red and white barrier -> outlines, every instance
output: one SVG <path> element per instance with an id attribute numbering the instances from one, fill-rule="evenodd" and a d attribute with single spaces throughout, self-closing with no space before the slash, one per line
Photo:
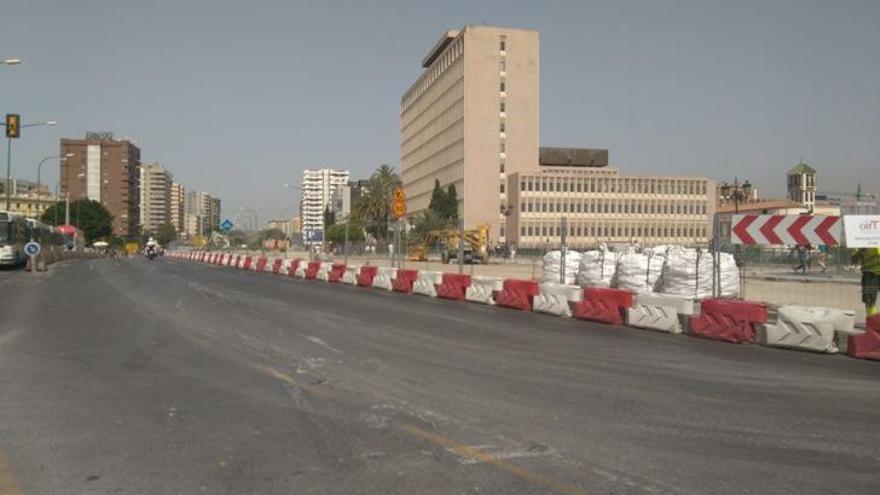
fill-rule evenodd
<path id="1" fill-rule="evenodd" d="M 430 297 L 437 297 L 437 286 L 442 283 L 443 277 L 443 272 L 437 271 L 419 271 L 416 278 L 412 285 L 412 294 L 424 295 Z"/>
<path id="2" fill-rule="evenodd" d="M 442 273 L 441 283 L 436 288 L 437 297 L 454 300 L 464 301 L 466 292 L 471 283 L 471 279 L 470 275 L 457 273 Z"/>
<path id="3" fill-rule="evenodd" d="M 495 305 L 495 294 L 499 292 L 503 289 L 503 280 L 499 277 L 475 276 L 471 278 L 471 285 L 466 289 L 465 298 L 466 301 L 490 305 Z"/>
<path id="4" fill-rule="evenodd" d="M 496 296 L 497 306 L 528 311 L 532 311 L 533 301 L 534 297 L 539 294 L 539 286 L 536 281 L 526 280 L 508 279 L 503 281 L 502 290 Z"/>
<path id="5" fill-rule="evenodd" d="M 397 292 L 406 293 L 412 293 L 414 284 L 418 277 L 418 271 L 409 269 L 399 269 L 396 277 L 393 282 L 393 290 Z"/>
<path id="6" fill-rule="evenodd" d="M 359 272 L 357 281 L 357 285 L 363 287 L 372 287 L 374 278 L 377 272 L 377 267 L 375 266 L 365 265 L 367 266 L 362 266 Z"/>
<path id="7" fill-rule="evenodd" d="M 593 287 L 584 289 L 584 296 L 582 301 L 576 303 L 574 310 L 574 318 L 617 325 L 623 325 L 625 310 L 633 305 L 633 295 L 628 291 L 619 289 Z"/>
<path id="8" fill-rule="evenodd" d="M 727 299 L 708 299 L 701 302 L 701 315 L 690 317 L 689 324 L 690 335 L 698 337 L 734 343 L 754 343 L 756 339 L 756 325 L 767 323 L 767 307 L 760 303 Z"/>
<path id="9" fill-rule="evenodd" d="M 572 307 L 572 303 L 579 303 L 582 299 L 582 287 L 575 285 L 565 285 L 554 282 L 547 282 L 539 284 L 539 293 L 534 297 L 532 310 L 535 312 L 544 313 L 562 317 L 571 317 L 573 314 Z"/>
<path id="10" fill-rule="evenodd" d="M 346 268 L 341 280 L 343 284 L 357 285 L 357 279 L 360 271 L 361 265 L 350 265 L 346 267 Z"/>
<path id="11" fill-rule="evenodd" d="M 373 280 L 372 285 L 375 288 L 382 289 L 390 291 L 393 290 L 393 281 L 397 275 L 397 267 L 382 267 L 379 267 Z"/>
<path id="12" fill-rule="evenodd" d="M 832 246 L 840 244 L 842 236 L 842 221 L 840 216 L 806 215 L 758 215 L 738 214 L 732 216 L 731 229 L 731 239 L 734 244 L 755 245 L 823 245 Z"/>

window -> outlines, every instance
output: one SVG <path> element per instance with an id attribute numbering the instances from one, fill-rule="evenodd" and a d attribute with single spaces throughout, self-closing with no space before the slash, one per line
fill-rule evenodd
<path id="1" fill-rule="evenodd" d="M 506 149 L 505 142 L 501 140 L 499 148 L 500 153 L 505 153 Z"/>
<path id="2" fill-rule="evenodd" d="M 505 72 L 506 70 L 506 61 L 505 59 L 501 59 L 499 65 L 499 69 L 501 72 Z"/>
<path id="3" fill-rule="evenodd" d="M 504 93 L 505 91 L 506 93 L 506 82 L 502 80 L 500 83 L 500 92 Z"/>
<path id="4" fill-rule="evenodd" d="M 501 182 L 500 185 L 500 193 L 504 193 L 505 191 L 505 186 L 503 182 Z"/>
<path id="5" fill-rule="evenodd" d="M 506 102 L 503 100 L 501 100 L 499 104 L 499 110 L 502 114 L 503 113 L 506 111 Z"/>
<path id="6" fill-rule="evenodd" d="M 505 120 L 502 120 L 501 119 L 499 128 L 500 132 L 504 133 L 505 131 Z"/>
<path id="7" fill-rule="evenodd" d="M 506 51 L 506 44 L 507 38 L 506 40 L 506 35 L 501 35 L 500 37 L 499 50 L 502 52 Z"/>

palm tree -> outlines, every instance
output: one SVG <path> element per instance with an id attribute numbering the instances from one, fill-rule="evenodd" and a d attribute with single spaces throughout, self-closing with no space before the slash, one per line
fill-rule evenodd
<path id="1" fill-rule="evenodd" d="M 362 195 L 351 215 L 363 224 L 366 230 L 378 240 L 386 240 L 388 235 L 388 226 L 391 216 L 391 204 L 395 188 L 401 184 L 401 179 L 392 167 L 383 163 L 372 175 L 368 181 L 367 191 Z"/>

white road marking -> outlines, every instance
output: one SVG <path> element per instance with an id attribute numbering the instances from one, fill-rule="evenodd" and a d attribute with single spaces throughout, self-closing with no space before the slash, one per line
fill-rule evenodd
<path id="1" fill-rule="evenodd" d="M 306 339 L 316 344 L 326 348 L 334 352 L 339 353 L 345 353 L 338 349 L 331 346 L 318 337 L 310 336 L 305 336 Z"/>

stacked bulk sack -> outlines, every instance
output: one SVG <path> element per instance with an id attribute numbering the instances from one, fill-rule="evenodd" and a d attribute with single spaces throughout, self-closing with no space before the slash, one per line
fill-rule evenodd
<path id="1" fill-rule="evenodd" d="M 661 293 L 701 299 L 713 297 L 713 254 L 706 249 L 693 249 L 676 246 L 668 248 L 662 271 L 662 280 L 660 286 Z M 720 289 L 720 297 L 736 297 L 739 293 L 739 272 L 732 254 L 719 253 Z"/>
<path id="2" fill-rule="evenodd" d="M 580 264 L 576 283 L 582 287 L 599 287 L 606 288 L 613 287 L 619 257 L 617 253 L 609 251 L 603 247 L 598 250 L 592 250 L 584 252 L 580 260 Z"/>
<path id="3" fill-rule="evenodd" d="M 618 260 L 616 271 L 616 288 L 627 290 L 634 293 L 656 292 L 660 285 L 663 266 L 666 258 L 666 248 L 656 248 L 654 249 L 647 249 L 642 253 L 631 252 L 621 255 Z"/>
<path id="4" fill-rule="evenodd" d="M 540 284 L 550 282 L 559 284 L 562 264 L 562 254 L 560 250 L 555 250 L 546 253 L 543 258 L 543 263 L 542 274 L 539 280 Z M 575 284 L 582 258 L 582 254 L 576 251 L 571 250 L 567 250 L 565 256 L 565 277 L 564 284 L 569 285 Z"/>

